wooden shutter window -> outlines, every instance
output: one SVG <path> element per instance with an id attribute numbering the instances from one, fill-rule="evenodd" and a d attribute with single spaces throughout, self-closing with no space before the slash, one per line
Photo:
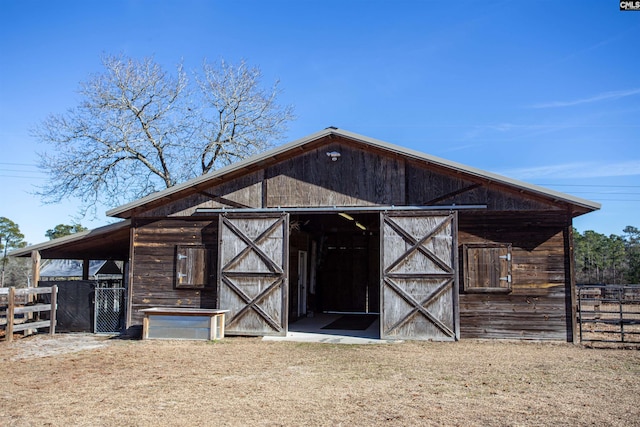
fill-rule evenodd
<path id="1" fill-rule="evenodd" d="M 478 244 L 463 244 L 464 281 L 464 291 L 469 292 L 502 292 L 507 293 L 512 290 L 512 266 L 511 244 L 490 244 L 480 243 Z"/>
<path id="2" fill-rule="evenodd" d="M 176 249 L 176 288 L 203 288 L 207 284 L 208 274 L 207 249 L 203 246 L 182 246 L 178 245 Z"/>

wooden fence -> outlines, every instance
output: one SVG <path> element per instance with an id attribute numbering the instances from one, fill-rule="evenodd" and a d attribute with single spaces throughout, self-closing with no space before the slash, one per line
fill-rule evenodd
<path id="1" fill-rule="evenodd" d="M 600 342 L 605 343 L 640 344 L 640 285 L 578 285 L 578 317 L 580 338 L 580 342 Z"/>
<path id="2" fill-rule="evenodd" d="M 16 289 L 15 287 L 7 288 L 0 288 L 0 317 L 6 317 L 5 332 L 5 337 L 7 341 L 12 341 L 14 332 L 34 330 L 41 328 L 48 328 L 51 335 L 55 334 L 57 301 L 57 286 L 48 287 L 24 288 Z M 44 294 L 50 294 L 50 303 L 37 302 L 33 302 L 34 296 Z M 42 312 L 49 312 L 49 319 L 43 320 L 39 319 Z M 16 315 L 21 315 L 23 319 L 16 319 Z"/>

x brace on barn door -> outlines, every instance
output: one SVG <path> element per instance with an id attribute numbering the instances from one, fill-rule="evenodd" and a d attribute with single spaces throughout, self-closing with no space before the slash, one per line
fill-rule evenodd
<path id="1" fill-rule="evenodd" d="M 453 340 L 457 337 L 456 305 L 455 274 L 455 213 L 402 212 L 381 214 L 382 299 L 381 334 L 383 338 L 399 338 Z"/>
<path id="2" fill-rule="evenodd" d="M 242 308 L 231 318 L 227 324 L 227 329 L 233 327 L 234 323 L 238 322 L 245 314 L 248 310 L 253 310 L 265 320 L 274 330 L 279 331 L 283 330 L 281 325 L 267 313 L 263 310 L 259 304 L 262 299 L 273 291 L 277 287 L 282 286 L 282 278 L 278 278 L 273 282 L 258 295 L 253 298 L 250 297 L 232 281 L 229 278 L 229 272 L 227 275 L 222 277 L 222 279 L 226 285 L 238 295 L 246 304 L 243 308 Z"/>
<path id="3" fill-rule="evenodd" d="M 413 306 L 410 312 L 402 319 L 397 322 L 388 329 L 387 333 L 391 333 L 411 321 L 412 318 L 419 313 L 427 318 L 446 335 L 452 338 L 455 336 L 455 332 L 450 328 L 432 315 L 425 307 L 430 303 L 440 297 L 443 292 L 448 290 L 454 280 L 450 278 L 441 283 L 438 288 L 431 293 L 423 301 L 418 301 L 387 276 L 385 279 L 385 283 L 409 304 Z"/>
<path id="4" fill-rule="evenodd" d="M 286 299 L 287 279 L 286 268 L 288 241 L 288 216 L 284 214 L 255 214 L 221 215 L 219 226 L 219 306 L 229 310 L 226 331 L 231 334 L 246 335 L 286 335 Z"/>
<path id="5" fill-rule="evenodd" d="M 390 272 L 399 264 L 405 260 L 415 251 L 418 250 L 427 257 L 439 267 L 447 274 L 453 274 L 453 269 L 427 248 L 425 246 L 436 234 L 442 232 L 443 227 L 448 224 L 443 221 L 438 227 L 419 240 L 417 240 L 410 234 L 389 217 L 387 217 L 385 221 L 390 227 L 408 243 L 412 246 L 393 262 L 390 266 L 386 268 L 386 272 Z"/>
<path id="6" fill-rule="evenodd" d="M 281 225 L 284 218 L 281 218 L 260 234 L 257 238 L 253 239 L 244 234 L 241 230 L 236 227 L 230 220 L 223 216 L 222 219 L 223 224 L 228 227 L 231 232 L 248 246 L 240 252 L 223 267 L 223 271 L 228 271 L 241 260 L 246 256 L 248 252 L 253 251 L 258 255 L 269 269 L 272 272 L 276 274 L 283 274 L 282 268 L 266 255 L 258 246 L 268 236 Z"/>

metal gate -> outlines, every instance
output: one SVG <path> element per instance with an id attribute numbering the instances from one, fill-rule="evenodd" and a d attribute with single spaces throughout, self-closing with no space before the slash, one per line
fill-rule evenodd
<path id="1" fill-rule="evenodd" d="M 122 331 L 124 324 L 124 302 L 125 288 L 95 287 L 95 293 L 94 316 L 94 333 L 116 333 Z"/>
<path id="2" fill-rule="evenodd" d="M 640 344 L 640 285 L 577 285 L 578 293 L 578 318 L 580 338 L 580 342 L 596 342 L 611 343 Z"/>
<path id="3" fill-rule="evenodd" d="M 457 283 L 456 214 L 428 213 L 400 212 L 397 213 L 381 213 L 381 339 L 396 338 L 433 340 L 455 340 L 459 338 L 457 303 Z"/>
<path id="4" fill-rule="evenodd" d="M 219 229 L 218 297 L 220 308 L 228 310 L 225 332 L 229 334 L 258 336 L 263 335 L 286 335 L 288 306 L 288 214 L 274 214 L 229 214 L 220 216 Z"/>

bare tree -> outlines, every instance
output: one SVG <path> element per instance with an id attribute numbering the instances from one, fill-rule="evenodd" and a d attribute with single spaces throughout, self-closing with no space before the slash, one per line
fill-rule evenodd
<path id="1" fill-rule="evenodd" d="M 201 154 L 200 161 L 202 174 L 217 168 L 242 159 L 268 148 L 271 142 L 280 138 L 285 125 L 293 118 L 292 107 L 280 108 L 276 102 L 279 80 L 268 90 L 260 88 L 261 72 L 258 67 L 250 68 L 243 61 L 237 66 L 230 65 L 223 61 L 218 68 L 204 62 L 202 77 L 197 76 L 198 86 L 204 102 L 205 113 L 200 115 L 203 124 L 200 138 L 207 143 Z"/>
<path id="2" fill-rule="evenodd" d="M 105 72 L 92 76 L 80 86 L 81 103 L 63 114 L 52 114 L 33 130 L 33 135 L 51 147 L 40 155 L 40 166 L 50 175 L 50 181 L 38 192 L 49 202 L 58 202 L 67 197 L 78 197 L 82 202 L 84 214 L 98 202 L 109 205 L 122 204 L 203 174 L 266 149 L 284 136 L 286 125 L 293 117 L 292 107 L 279 105 L 276 100 L 279 93 L 278 82 L 268 89 L 262 88 L 260 68 L 250 68 L 243 62 L 237 65 L 231 65 L 223 61 L 216 67 L 205 62 L 201 71 L 191 81 L 180 63 L 173 74 L 168 73 L 151 58 L 137 60 L 120 56 L 104 56 L 103 61 Z"/>

